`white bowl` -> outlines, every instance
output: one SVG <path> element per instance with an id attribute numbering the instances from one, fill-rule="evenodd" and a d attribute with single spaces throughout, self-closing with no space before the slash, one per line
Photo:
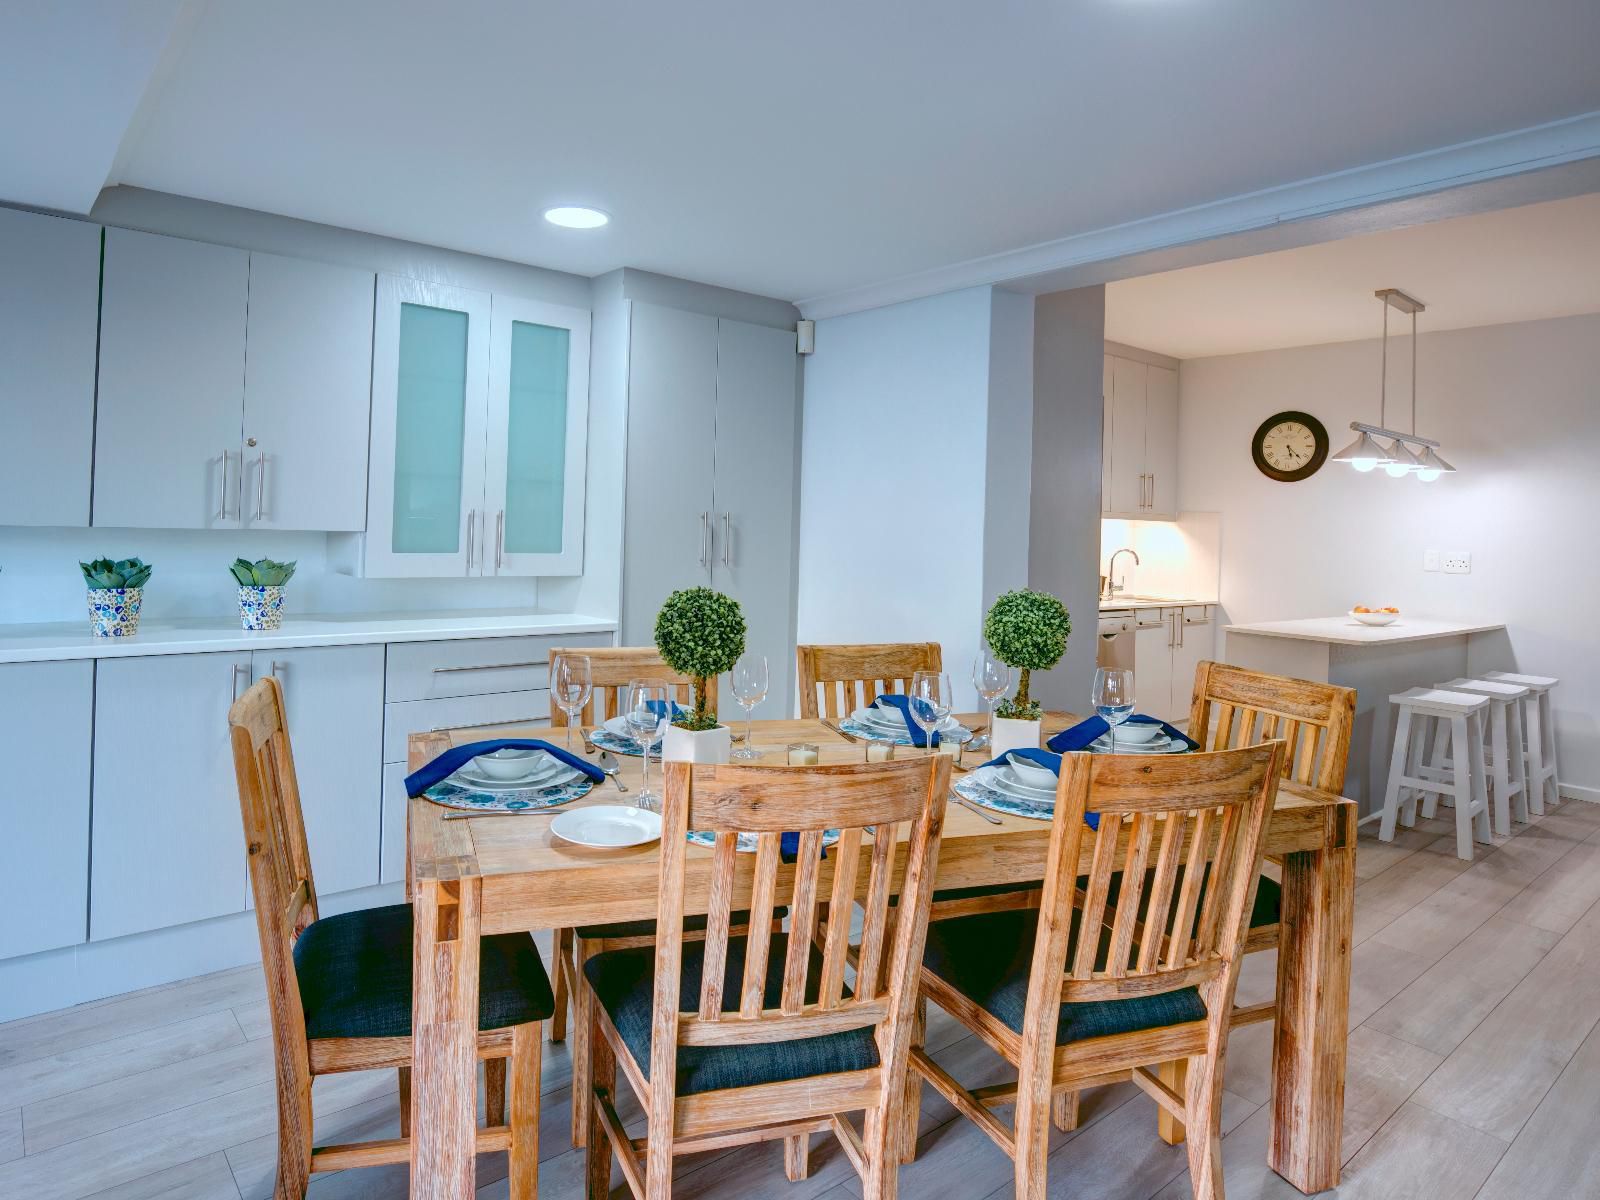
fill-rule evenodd
<path id="1" fill-rule="evenodd" d="M 1116 727 L 1116 739 L 1119 744 L 1135 745 L 1147 743 L 1164 734 L 1162 727 L 1158 724 L 1139 722 L 1140 723 L 1124 722 Z"/>
<path id="2" fill-rule="evenodd" d="M 543 751 L 523 748 L 505 748 L 486 754 L 478 756 L 472 761 L 485 776 L 500 780 L 515 780 L 527 777 L 536 758 Z"/>
<path id="3" fill-rule="evenodd" d="M 1399 618 L 1399 613 L 1369 612 L 1356 612 L 1352 611 L 1348 615 L 1358 622 L 1370 626 L 1386 626 L 1395 622 Z"/>
<path id="4" fill-rule="evenodd" d="M 1023 784 L 1036 788 L 1054 790 L 1057 785 L 1057 775 L 1048 769 L 1022 759 L 1008 756 L 1007 763 L 1016 779 Z"/>

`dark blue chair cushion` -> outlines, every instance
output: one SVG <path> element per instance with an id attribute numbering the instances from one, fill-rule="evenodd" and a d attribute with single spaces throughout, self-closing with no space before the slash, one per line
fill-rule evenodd
<path id="1" fill-rule="evenodd" d="M 413 908 L 403 904 L 343 913 L 316 921 L 301 934 L 292 953 L 309 1038 L 361 1038 L 410 1036 L 412 1023 Z M 551 986 L 537 948 L 529 934 L 516 933 L 481 938 L 479 1030 L 492 1030 L 546 1019 L 554 1012 Z"/>
<path id="2" fill-rule="evenodd" d="M 873 1068 L 880 1062 L 871 1027 L 813 1038 L 722 1047 L 679 1047 L 677 1063 L 676 1093 L 683 1095 Z M 605 952 L 585 962 L 585 976 L 643 1074 L 649 1077 L 654 979 L 654 947 Z M 704 961 L 704 942 L 684 944 L 679 1006 L 690 1012 L 698 1007 Z M 730 938 L 724 978 L 724 1011 L 737 1011 L 744 968 L 746 939 Z M 775 1007 L 780 1003 L 787 936 L 782 933 L 771 935 L 764 1006 Z M 812 947 L 806 995 L 808 1002 L 816 999 L 821 970 L 821 955 Z"/>
<path id="3" fill-rule="evenodd" d="M 987 1010 L 1015 1032 L 1022 1032 L 1030 968 L 1038 922 L 1037 909 L 980 914 L 929 923 L 923 964 L 933 974 Z M 1202 1020 L 1207 1012 L 1196 988 L 1186 988 L 1154 995 L 1110 1001 L 1061 1004 L 1057 1032 L 1057 1044 Z M 1076 951 L 1078 913 L 1075 909 L 1069 963 Z M 1108 935 L 1102 931 L 1101 958 L 1108 952 Z"/>
<path id="4" fill-rule="evenodd" d="M 589 925 L 576 927 L 575 931 L 578 937 L 590 940 L 619 939 L 641 937 L 654 937 L 657 925 L 653 919 L 604 925 Z M 703 932 L 707 925 L 708 918 L 703 914 L 684 918 L 684 932 Z M 745 911 L 735 911 L 729 920 L 734 927 L 748 922 L 749 914 Z M 777 905 L 774 909 L 774 917 L 781 920 L 787 913 L 787 907 Z"/>

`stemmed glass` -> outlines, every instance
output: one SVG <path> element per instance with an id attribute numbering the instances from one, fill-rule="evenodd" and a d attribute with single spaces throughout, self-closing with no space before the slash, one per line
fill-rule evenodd
<path id="1" fill-rule="evenodd" d="M 666 723 L 671 720 L 672 706 L 671 688 L 663 683 L 647 680 L 630 682 L 628 690 L 627 724 L 641 745 L 642 769 L 641 787 L 636 799 L 637 806 L 648 811 L 658 811 L 658 797 L 649 787 L 649 768 L 651 752 Z"/>
<path id="2" fill-rule="evenodd" d="M 918 671 L 913 675 L 908 702 L 908 709 L 914 721 L 924 731 L 927 750 L 931 754 L 936 751 L 931 737 L 952 710 L 953 692 L 949 674 L 933 671 Z"/>
<path id="3" fill-rule="evenodd" d="M 1093 688 L 1093 703 L 1096 711 L 1109 725 L 1111 740 L 1111 753 L 1116 754 L 1115 729 L 1123 722 L 1132 714 L 1134 706 L 1134 671 L 1124 668 L 1100 668 L 1096 672 Z"/>
<path id="4" fill-rule="evenodd" d="M 996 703 L 1004 694 L 1011 682 L 1011 669 L 997 658 L 985 643 L 973 663 L 972 678 L 976 690 L 985 703 L 988 719 L 986 730 L 992 731 Z M 990 732 L 985 732 L 972 740 L 967 749 L 974 750 L 984 748 L 991 744 Z"/>
<path id="5" fill-rule="evenodd" d="M 551 677 L 552 692 L 558 706 L 566 715 L 566 749 L 571 753 L 573 725 L 577 723 L 582 710 L 592 696 L 592 675 L 590 658 L 586 655 L 560 654 L 553 661 Z"/>
<path id="6" fill-rule="evenodd" d="M 761 756 L 752 746 L 753 708 L 766 698 L 769 687 L 769 671 L 766 657 L 758 654 L 748 654 L 737 660 L 732 675 L 732 687 L 735 698 L 746 712 L 747 728 L 742 748 L 732 753 L 731 757 L 741 759 L 753 759 Z"/>

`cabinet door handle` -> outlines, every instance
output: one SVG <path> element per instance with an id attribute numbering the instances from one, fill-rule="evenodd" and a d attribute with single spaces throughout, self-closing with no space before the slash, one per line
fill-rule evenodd
<path id="1" fill-rule="evenodd" d="M 474 555 L 474 549 L 476 538 L 476 524 L 477 510 L 473 509 L 468 512 L 466 539 L 466 574 L 470 575 L 473 569 Z"/>
<path id="2" fill-rule="evenodd" d="M 259 521 L 263 519 L 264 511 L 264 498 L 266 475 L 266 456 L 263 449 L 258 458 L 258 487 L 255 511 L 253 520 Z"/>
<path id="3" fill-rule="evenodd" d="M 504 510 L 499 510 L 497 517 L 495 557 L 495 568 L 497 575 L 501 568 L 504 552 L 504 537 L 505 515 Z"/>
<path id="4" fill-rule="evenodd" d="M 270 673 L 272 676 L 281 680 L 286 672 L 286 663 L 275 660 L 271 662 Z"/>
<path id="5" fill-rule="evenodd" d="M 701 515 L 702 525 L 699 548 L 699 563 L 702 567 L 709 566 L 707 541 L 709 537 L 710 519 L 710 511 L 703 511 Z"/>
<path id="6" fill-rule="evenodd" d="M 221 465 L 220 502 L 218 516 L 219 520 L 227 520 L 227 485 L 229 452 L 225 448 L 221 453 Z"/>
<path id="7" fill-rule="evenodd" d="M 723 541 L 721 558 L 724 567 L 731 567 L 731 514 L 724 511 L 722 515 L 723 535 Z"/>
<path id="8" fill-rule="evenodd" d="M 249 668 L 246 664 L 235 663 L 232 667 L 232 684 L 231 688 L 232 698 L 235 703 L 239 698 L 239 677 L 242 672 L 245 676 L 248 686 Z"/>

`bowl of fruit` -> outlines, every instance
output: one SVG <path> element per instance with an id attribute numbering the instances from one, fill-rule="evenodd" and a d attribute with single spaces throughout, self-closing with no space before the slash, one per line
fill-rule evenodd
<path id="1" fill-rule="evenodd" d="M 1353 608 L 1349 614 L 1353 619 L 1362 624 L 1372 626 L 1386 626 L 1395 622 L 1401 613 L 1397 607 L 1385 607 L 1375 609 L 1359 605 Z"/>

